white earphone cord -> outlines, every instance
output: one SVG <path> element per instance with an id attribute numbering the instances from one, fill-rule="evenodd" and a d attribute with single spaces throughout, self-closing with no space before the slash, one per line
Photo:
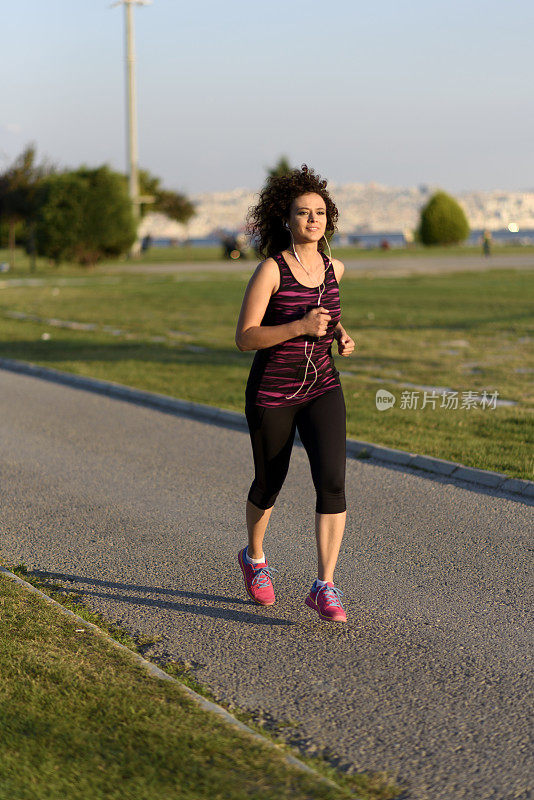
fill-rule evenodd
<path id="1" fill-rule="evenodd" d="M 310 365 L 312 366 L 315 372 L 315 377 L 303 396 L 306 396 L 318 379 L 318 374 L 317 369 L 311 358 L 312 356 L 315 342 L 313 341 L 309 356 L 307 352 L 307 346 L 308 342 L 306 340 L 305 345 L 305 356 L 307 360 L 303 381 L 295 393 L 289 396 L 285 396 L 285 399 L 292 399 L 299 394 L 305 383 Z M 321 302 L 322 296 L 326 288 L 326 268 L 324 272 L 322 284 L 318 287 L 319 291 L 317 306 L 319 307 Z M 291 230 L 290 231 L 293 253 L 296 259 L 301 265 L 305 269 L 295 249 L 293 237 Z M 328 240 L 324 234 L 325 241 L 329 252 L 329 261 L 332 265 L 331 252 Z"/>

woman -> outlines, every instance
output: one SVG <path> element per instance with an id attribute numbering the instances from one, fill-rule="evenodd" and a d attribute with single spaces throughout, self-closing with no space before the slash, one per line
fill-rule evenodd
<path id="1" fill-rule="evenodd" d="M 286 477 L 296 428 L 308 455 L 317 498 L 315 520 L 318 561 L 318 574 L 305 601 L 322 619 L 346 622 L 346 615 L 340 599 L 342 592 L 334 586 L 333 576 L 346 521 L 345 484 L 346 437 L 344 397 L 331 352 L 333 339 L 337 340 L 339 355 L 348 356 L 354 351 L 354 342 L 341 325 L 338 284 L 345 268 L 341 261 L 328 259 L 323 251 L 335 229 L 338 212 L 326 189 L 326 182 L 304 165 L 285 176 L 269 178 L 249 216 L 250 233 L 259 241 L 259 251 L 267 258 L 259 264 L 246 289 L 236 332 L 236 344 L 241 351 L 256 350 L 246 389 L 246 415 L 251 437 L 255 468 L 255 477 L 249 492 L 246 510 L 248 545 L 238 555 L 247 593 L 261 606 L 275 603 L 272 575 L 263 551 L 263 538 L 277 496 Z"/>

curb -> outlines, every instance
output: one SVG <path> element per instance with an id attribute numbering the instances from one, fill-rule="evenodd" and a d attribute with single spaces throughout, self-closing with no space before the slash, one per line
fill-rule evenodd
<path id="1" fill-rule="evenodd" d="M 73 374 L 12 359 L 0 358 L 0 368 L 14 372 L 41 378 L 175 414 L 234 429 L 248 431 L 245 414 L 203 404 L 177 399 L 166 395 L 135 389 L 116 383 Z M 534 481 L 513 478 L 501 473 L 478 469 L 430 456 L 425 456 L 353 439 L 347 439 L 347 456 L 354 458 L 370 458 L 464 481 L 470 483 L 534 499 Z"/>
<path id="2" fill-rule="evenodd" d="M 193 700 L 205 710 L 216 714 L 229 724 L 237 728 L 266 745 L 277 750 L 278 754 L 290 765 L 315 777 L 318 781 L 338 790 L 342 789 L 339 785 L 319 773 L 295 757 L 283 751 L 280 746 L 255 731 L 239 720 L 222 707 L 206 699 L 187 686 L 152 663 L 139 654 L 112 638 L 106 631 L 76 614 L 65 607 L 42 591 L 0 565 L 0 573 L 17 583 L 27 590 L 38 595 L 49 604 L 54 606 L 65 615 L 74 618 L 79 623 L 89 628 L 104 638 L 113 646 L 129 655 L 131 659 L 144 667 L 151 676 L 178 684 Z M 353 794 L 353 800 L 362 800 Z"/>

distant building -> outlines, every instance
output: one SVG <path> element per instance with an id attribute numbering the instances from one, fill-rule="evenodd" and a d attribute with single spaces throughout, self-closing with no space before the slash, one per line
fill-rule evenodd
<path id="1" fill-rule="evenodd" d="M 341 237 L 356 234 L 378 234 L 383 232 L 410 231 L 417 227 L 421 207 L 428 201 L 428 196 L 438 188 L 423 183 L 416 187 L 389 187 L 379 184 L 331 184 L 329 187 L 339 209 L 339 233 Z M 139 236 L 150 234 L 155 241 L 162 238 L 178 240 L 216 238 L 218 230 L 225 229 L 235 233 L 242 231 L 248 210 L 257 199 L 257 194 L 247 189 L 240 188 L 228 192 L 204 193 L 193 198 L 197 213 L 186 226 L 170 220 L 163 215 L 150 212 L 142 219 Z M 505 192 L 501 190 L 480 192 L 466 192 L 454 195 L 463 208 L 473 230 L 493 230 L 506 229 L 512 222 L 519 231 L 534 229 L 534 192 Z"/>

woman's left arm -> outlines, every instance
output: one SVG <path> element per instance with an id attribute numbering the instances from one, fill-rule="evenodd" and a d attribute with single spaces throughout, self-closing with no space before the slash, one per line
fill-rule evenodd
<path id="1" fill-rule="evenodd" d="M 338 353 L 342 356 L 347 356 L 351 355 L 355 348 L 355 342 L 349 335 L 341 324 L 341 320 L 334 328 L 334 338 L 336 339 L 338 346 Z M 334 258 L 333 263 L 334 270 L 337 282 L 339 283 L 343 275 L 345 269 L 344 264 L 340 261 Z"/>
<path id="2" fill-rule="evenodd" d="M 339 322 L 334 329 L 334 337 L 337 341 L 339 355 L 343 356 L 347 356 L 351 355 L 355 348 L 355 343 L 354 341 Z"/>

